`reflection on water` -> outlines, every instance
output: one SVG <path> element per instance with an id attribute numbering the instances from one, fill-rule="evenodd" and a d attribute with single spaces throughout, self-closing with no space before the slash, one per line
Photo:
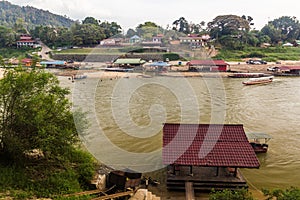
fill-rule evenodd
<path id="1" fill-rule="evenodd" d="M 243 124 L 246 132 L 264 132 L 269 134 L 274 138 L 269 141 L 269 151 L 265 154 L 258 155 L 261 165 L 260 169 L 243 169 L 242 171 L 250 186 L 254 188 L 268 188 L 296 186 L 300 187 L 300 174 L 298 170 L 300 166 L 299 148 L 300 136 L 299 124 L 300 120 L 300 78 L 276 78 L 273 83 L 265 85 L 244 86 L 241 79 L 234 79 L 226 78 L 222 80 L 213 78 L 208 79 L 194 78 L 185 78 L 190 88 L 182 87 L 183 82 L 178 78 L 171 78 L 155 77 L 150 79 L 134 78 L 123 80 L 107 80 L 97 83 L 95 90 L 94 107 L 99 125 L 110 142 L 120 149 L 137 154 L 142 153 L 147 153 L 160 150 L 162 145 L 162 133 L 161 129 L 164 122 L 207 123 L 218 123 Z M 91 82 L 87 79 L 75 84 L 79 91 L 85 93 Z M 144 161 L 151 167 L 152 160 L 157 164 L 154 154 Z M 84 101 L 85 96 L 77 95 L 77 107 Z M 99 148 L 98 152 L 107 147 L 105 142 L 93 148 Z M 97 130 L 92 127 L 89 131 L 91 137 Z M 126 87 L 135 89 L 129 95 Z M 155 174 L 162 177 L 163 171 L 157 171 Z M 153 84 L 153 82 L 160 83 L 164 81 L 169 84 Z M 116 92 L 116 87 L 123 89 Z M 111 108 L 117 106 L 117 111 Z M 171 86 L 178 89 L 170 89 Z M 199 117 L 195 117 L 198 112 Z"/>

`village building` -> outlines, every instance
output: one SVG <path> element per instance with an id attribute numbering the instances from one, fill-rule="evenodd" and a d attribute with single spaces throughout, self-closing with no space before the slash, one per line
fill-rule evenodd
<path id="1" fill-rule="evenodd" d="M 215 190 L 230 189 L 247 188 L 247 182 L 237 168 L 259 168 L 260 164 L 253 149 L 248 140 L 242 124 L 177 124 L 165 123 L 163 129 L 163 149 L 162 154 L 163 164 L 168 165 L 167 178 L 167 188 L 171 190 L 184 190 L 188 184 L 191 190 L 197 190 L 199 191 L 215 189 Z"/>
<path id="2" fill-rule="evenodd" d="M 28 47 L 34 48 L 37 45 L 35 40 L 29 35 L 25 34 L 21 34 L 23 35 L 20 35 L 20 40 L 19 40 L 16 42 L 17 48 Z"/>
<path id="3" fill-rule="evenodd" d="M 100 46 L 112 47 L 113 46 L 121 46 L 122 44 L 123 39 L 121 38 L 108 38 L 110 39 L 105 39 L 101 41 L 100 42 Z"/>
<path id="4" fill-rule="evenodd" d="M 140 58 L 120 58 L 113 62 L 113 64 L 114 66 L 124 68 L 130 68 L 139 67 L 146 62 Z"/>
<path id="5" fill-rule="evenodd" d="M 275 75 L 290 76 L 300 76 L 300 66 L 281 66 L 280 68 L 279 66 L 275 73 Z"/>
<path id="6" fill-rule="evenodd" d="M 29 67 L 33 64 L 33 60 L 30 58 L 25 58 L 21 60 L 22 65 L 27 66 L 25 67 Z"/>
<path id="7" fill-rule="evenodd" d="M 189 66 L 189 71 L 198 71 L 215 72 L 226 72 L 230 65 L 223 60 L 192 60 L 186 64 Z"/>
<path id="8" fill-rule="evenodd" d="M 142 47 L 143 46 L 150 47 L 161 47 L 162 45 L 162 41 L 163 35 L 161 34 L 156 35 L 158 36 L 153 36 L 151 41 L 145 41 L 141 42 Z"/>
<path id="9" fill-rule="evenodd" d="M 65 68 L 67 67 L 67 63 L 66 61 L 62 61 L 58 60 L 56 61 L 44 61 L 40 62 L 41 65 L 46 67 L 47 68 Z"/>
<path id="10" fill-rule="evenodd" d="M 135 44 L 141 42 L 141 38 L 137 35 L 132 36 L 129 40 L 130 45 L 131 44 Z"/>

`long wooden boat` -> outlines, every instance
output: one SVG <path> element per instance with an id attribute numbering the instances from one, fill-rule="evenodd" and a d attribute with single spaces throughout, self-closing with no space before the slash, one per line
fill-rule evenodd
<path id="1" fill-rule="evenodd" d="M 273 76 L 269 76 L 267 77 L 251 78 L 249 80 L 242 82 L 244 85 L 250 85 L 263 84 L 270 83 L 272 82 L 274 77 Z"/>
<path id="2" fill-rule="evenodd" d="M 266 143 L 272 138 L 269 134 L 263 133 L 256 133 L 250 132 L 252 133 L 246 133 L 248 140 L 250 144 L 253 148 L 256 154 L 257 153 L 266 153 L 268 150 L 269 145 Z"/>
<path id="3" fill-rule="evenodd" d="M 263 73 L 234 73 L 227 76 L 230 78 L 253 78 L 264 77 L 267 75 Z"/>

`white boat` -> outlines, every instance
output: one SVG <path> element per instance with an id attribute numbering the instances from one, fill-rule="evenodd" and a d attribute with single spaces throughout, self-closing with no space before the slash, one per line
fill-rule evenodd
<path id="1" fill-rule="evenodd" d="M 267 77 L 251 78 L 249 80 L 242 82 L 244 85 L 248 85 L 263 84 L 270 83 L 272 82 L 274 77 L 273 76 L 269 76 Z"/>

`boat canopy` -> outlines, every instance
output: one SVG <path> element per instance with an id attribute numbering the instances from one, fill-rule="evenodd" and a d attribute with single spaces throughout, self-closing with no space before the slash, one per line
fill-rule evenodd
<path id="1" fill-rule="evenodd" d="M 269 140 L 272 139 L 272 136 L 268 135 L 270 134 L 264 133 L 259 133 L 249 132 L 251 133 L 246 133 L 248 139 L 265 139 Z"/>

